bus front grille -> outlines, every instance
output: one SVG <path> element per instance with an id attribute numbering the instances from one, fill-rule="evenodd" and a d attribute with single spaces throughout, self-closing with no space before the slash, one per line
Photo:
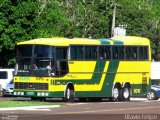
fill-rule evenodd
<path id="1" fill-rule="evenodd" d="M 14 85 L 14 89 L 22 89 L 35 90 L 48 90 L 48 83 L 25 83 L 19 82 L 15 82 Z"/>

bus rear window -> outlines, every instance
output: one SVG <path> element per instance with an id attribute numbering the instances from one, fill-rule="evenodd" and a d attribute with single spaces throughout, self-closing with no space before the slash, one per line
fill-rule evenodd
<path id="1" fill-rule="evenodd" d="M 7 77 L 7 72 L 5 71 L 0 71 L 0 79 L 7 79 L 8 75 Z"/>

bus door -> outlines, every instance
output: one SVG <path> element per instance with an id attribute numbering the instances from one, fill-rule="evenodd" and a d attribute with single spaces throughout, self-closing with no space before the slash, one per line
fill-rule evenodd
<path id="1" fill-rule="evenodd" d="M 68 71 L 68 62 L 67 55 L 68 47 L 56 47 L 55 51 L 56 55 L 55 64 L 56 69 L 55 73 L 56 71 L 56 76 L 63 76 L 68 73 L 69 69 Z"/>

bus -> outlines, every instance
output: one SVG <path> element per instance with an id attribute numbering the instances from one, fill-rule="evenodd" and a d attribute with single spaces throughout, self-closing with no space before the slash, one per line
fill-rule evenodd
<path id="1" fill-rule="evenodd" d="M 129 101 L 130 97 L 145 96 L 150 89 L 150 76 L 151 54 L 150 43 L 149 39 L 140 37 L 130 36 L 118 36 L 113 38 L 105 39 L 74 38 L 71 39 L 67 38 L 43 38 L 35 39 L 18 43 L 16 47 L 16 60 L 14 82 L 14 95 L 22 97 L 30 97 L 34 100 L 37 99 L 41 100 L 47 98 L 63 98 L 69 102 L 74 102 L 75 98 L 81 101 L 98 101 L 104 98 L 108 98 L 114 101 Z"/>

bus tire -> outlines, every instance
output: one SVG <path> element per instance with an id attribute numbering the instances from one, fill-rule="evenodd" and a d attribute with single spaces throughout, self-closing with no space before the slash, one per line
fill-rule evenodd
<path id="1" fill-rule="evenodd" d="M 126 86 L 123 87 L 120 92 L 120 101 L 130 101 L 130 87 L 126 85 Z"/>
<path id="2" fill-rule="evenodd" d="M 74 90 L 70 88 L 69 89 L 68 85 L 65 91 L 65 101 L 73 103 L 74 101 Z"/>
<path id="3" fill-rule="evenodd" d="M 147 92 L 147 99 L 150 100 L 158 100 L 159 99 L 156 94 L 152 89 L 148 94 Z"/>
<path id="4" fill-rule="evenodd" d="M 118 85 L 115 85 L 113 89 L 113 95 L 111 99 L 111 101 L 119 101 L 120 95 L 120 87 L 119 89 Z"/>

